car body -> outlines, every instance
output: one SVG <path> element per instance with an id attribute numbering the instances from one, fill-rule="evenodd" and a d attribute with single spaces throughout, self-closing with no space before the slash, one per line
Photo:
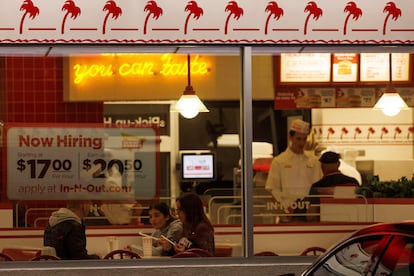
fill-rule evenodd
<path id="1" fill-rule="evenodd" d="M 345 276 L 364 275 L 378 275 L 382 276 L 391 275 L 414 275 L 414 221 L 406 221 L 408 222 L 388 223 L 384 223 L 372 225 L 355 232 L 331 248 L 317 259 L 314 263 L 301 274 L 302 276 L 341 275 Z"/>

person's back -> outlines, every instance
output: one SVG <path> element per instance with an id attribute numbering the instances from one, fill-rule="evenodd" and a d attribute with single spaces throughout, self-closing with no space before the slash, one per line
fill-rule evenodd
<path id="1" fill-rule="evenodd" d="M 355 187 L 359 186 L 358 180 L 352 177 L 348 176 L 344 174 L 339 170 L 340 160 L 340 155 L 334 152 L 325 152 L 320 159 L 322 170 L 324 174 L 323 178 L 313 184 L 310 190 L 310 195 L 327 194 L 333 194 L 334 187 L 342 186 L 346 186 Z"/>
<path id="2" fill-rule="evenodd" d="M 323 154 L 319 160 L 321 164 L 321 166 L 324 176 L 318 181 L 313 184 L 312 185 L 309 192 L 310 197 L 307 200 L 311 203 L 307 211 L 308 212 L 307 221 L 315 221 L 319 220 L 319 215 L 320 209 L 319 205 L 320 201 L 320 197 L 325 196 L 333 196 L 335 193 L 335 187 L 349 187 L 353 188 L 359 186 L 358 180 L 352 177 L 343 174 L 339 169 L 340 161 L 340 155 L 334 152 L 328 151 Z"/>
<path id="3" fill-rule="evenodd" d="M 55 248 L 57 256 L 62 259 L 71 259 L 75 260 L 86 259 L 99 259 L 98 255 L 89 255 L 86 249 L 86 240 L 85 227 L 80 217 L 73 211 L 67 208 L 61 208 L 57 211 L 52 213 L 44 232 L 44 246 L 49 246 Z"/>

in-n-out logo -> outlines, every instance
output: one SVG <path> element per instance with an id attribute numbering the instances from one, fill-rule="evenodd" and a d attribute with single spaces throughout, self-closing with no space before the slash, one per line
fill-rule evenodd
<path id="1" fill-rule="evenodd" d="M 166 121 L 160 118 L 162 117 L 159 116 L 152 116 L 144 117 L 140 116 L 135 119 L 126 119 L 116 118 L 116 119 L 111 116 L 105 116 L 104 119 L 104 124 L 107 125 L 114 125 L 117 127 L 152 127 L 165 128 L 166 126 Z"/>

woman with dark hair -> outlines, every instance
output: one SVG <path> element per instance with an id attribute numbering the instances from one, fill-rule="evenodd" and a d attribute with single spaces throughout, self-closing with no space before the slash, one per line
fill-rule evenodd
<path id="1" fill-rule="evenodd" d="M 175 218 L 171 215 L 169 206 L 165 202 L 161 202 L 154 205 L 150 206 L 149 211 L 149 220 L 151 224 L 155 229 L 155 230 L 152 236 L 158 239 L 153 239 L 152 256 L 168 256 L 176 254 L 170 250 L 164 250 L 159 242 L 162 238 L 163 235 L 170 240 L 176 242 L 182 237 L 183 228 L 180 220 Z M 133 249 L 133 245 L 129 247 Z"/>
<path id="2" fill-rule="evenodd" d="M 183 225 L 183 234 L 179 242 L 174 245 L 174 247 L 164 239 L 160 239 L 160 244 L 163 246 L 164 250 L 173 250 L 178 253 L 182 252 L 190 248 L 200 248 L 209 251 L 213 256 L 215 250 L 214 229 L 212 225 L 204 212 L 202 201 L 198 195 L 194 193 L 185 193 L 176 199 L 176 207 L 177 214 Z"/>

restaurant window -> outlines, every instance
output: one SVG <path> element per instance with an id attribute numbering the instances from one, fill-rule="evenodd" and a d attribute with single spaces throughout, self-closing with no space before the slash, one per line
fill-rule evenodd
<path id="1" fill-rule="evenodd" d="M 84 220 L 87 227 L 87 250 L 103 256 L 113 249 L 134 245 L 141 246 L 141 235 L 136 233 L 151 234 L 154 230 L 149 220 L 148 207 L 158 202 L 166 202 L 176 213 L 176 198 L 182 193 L 191 191 L 199 195 L 215 231 L 216 254 L 223 257 L 242 256 L 242 225 L 240 181 L 233 185 L 240 162 L 240 90 L 241 74 L 240 57 L 236 49 L 232 55 L 204 53 L 190 53 L 194 64 L 191 84 L 208 109 L 209 113 L 201 113 L 194 119 L 185 119 L 178 113 L 169 111 L 183 92 L 188 80 L 185 68 L 187 54 L 183 54 L 101 53 L 82 55 L 71 54 L 57 57 L 17 56 L 3 57 L 4 85 L 3 105 L 8 107 L 2 116 L 2 133 L 5 137 L 3 166 L 2 199 L 5 217 L 3 228 L 26 229 L 26 236 L 13 238 L 13 242 L 6 246 L 9 253 L 26 246 L 36 249 L 33 254 L 44 254 L 43 239 L 37 233 L 45 228 L 51 214 L 73 200 L 90 200 L 91 206 Z M 189 152 L 197 154 L 208 152 L 214 154 L 214 178 L 189 180 L 183 178 L 182 155 Z M 20 260 L 31 256 L 14 256 Z"/>

